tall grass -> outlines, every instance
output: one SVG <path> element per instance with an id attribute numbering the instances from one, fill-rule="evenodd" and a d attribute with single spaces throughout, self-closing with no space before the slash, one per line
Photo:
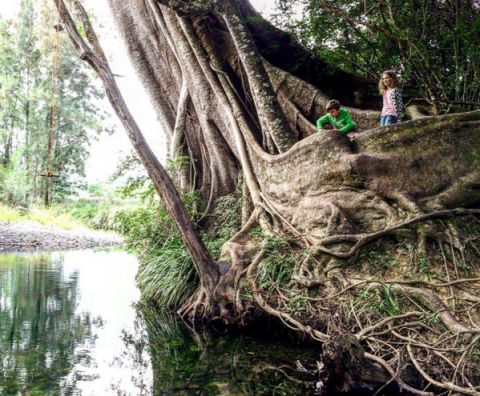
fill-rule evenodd
<path id="1" fill-rule="evenodd" d="M 14 222 L 19 221 L 23 219 L 22 214 L 20 211 L 14 208 L 4 205 L 0 204 L 0 221 L 3 222 Z"/>
<path id="2" fill-rule="evenodd" d="M 60 208 L 56 207 L 46 208 L 38 206 L 33 206 L 28 209 L 20 208 L 14 208 L 0 204 L 0 221 L 8 222 L 31 221 L 50 226 L 54 226 L 65 229 L 69 229 L 81 227 L 82 223 L 75 219 L 71 214 L 62 212 Z"/>
<path id="3" fill-rule="evenodd" d="M 144 199 L 144 205 L 118 214 L 125 234 L 127 244 L 133 250 L 141 253 L 141 264 L 137 277 L 137 283 L 145 300 L 152 300 L 162 307 L 176 308 L 183 304 L 190 295 L 196 290 L 198 283 L 197 275 L 192 261 L 185 247 L 180 234 L 165 207 L 156 200 Z M 220 199 L 217 204 L 217 209 L 211 220 L 212 226 L 209 233 L 202 235 L 204 241 L 215 260 L 223 243 L 237 231 L 240 225 L 241 200 L 235 194 Z M 185 206 L 194 220 L 203 217 L 197 210 L 202 205 L 197 195 L 187 194 L 184 198 Z"/>
<path id="4" fill-rule="evenodd" d="M 78 228 L 83 226 L 83 224 L 72 216 L 70 213 L 63 212 L 61 208 L 59 207 L 43 208 L 45 207 L 31 207 L 25 215 L 26 219 L 37 222 L 44 225 L 53 226 L 69 230 L 74 228 Z"/>
<path id="5" fill-rule="evenodd" d="M 120 214 L 127 210 L 130 206 L 126 205 L 120 206 L 115 206 L 107 204 L 96 204 L 95 202 L 83 203 L 56 205 L 46 208 L 47 207 L 33 205 L 29 208 L 17 207 L 12 207 L 0 204 L 0 221 L 5 222 L 33 221 L 44 225 L 57 227 L 68 230 L 76 228 L 87 228 L 116 231 L 121 233 L 125 229 Z"/>
<path id="6" fill-rule="evenodd" d="M 177 238 L 173 238 L 165 244 L 158 255 L 149 255 L 143 261 L 137 275 L 137 284 L 142 292 L 142 297 L 146 300 L 152 300 L 162 307 L 179 307 L 195 290 L 199 282 L 190 257 L 183 246 L 179 244 Z"/>

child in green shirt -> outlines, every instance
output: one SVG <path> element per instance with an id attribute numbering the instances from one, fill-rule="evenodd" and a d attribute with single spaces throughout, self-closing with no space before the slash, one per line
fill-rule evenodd
<path id="1" fill-rule="evenodd" d="M 340 102 L 337 100 L 330 100 L 326 106 L 326 114 L 317 120 L 317 127 L 319 131 L 328 129 L 333 130 L 338 130 L 341 134 L 346 134 L 351 131 L 357 127 L 357 123 L 352 120 L 349 112 L 346 108 L 341 108 Z"/>

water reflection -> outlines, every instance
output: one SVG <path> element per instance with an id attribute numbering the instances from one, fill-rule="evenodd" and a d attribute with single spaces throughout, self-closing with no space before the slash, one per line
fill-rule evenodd
<path id="1" fill-rule="evenodd" d="M 0 395 L 28 394 L 33 395 L 111 395 L 113 387 L 120 385 L 123 390 L 121 394 L 139 395 L 131 375 L 133 367 L 127 362 L 118 363 L 117 354 L 121 354 L 123 343 L 121 337 L 122 331 L 130 331 L 136 315 L 131 303 L 138 300 L 139 294 L 134 285 L 134 278 L 137 267 L 136 259 L 122 252 L 105 252 L 84 251 L 60 253 L 0 255 L 0 384 Z M 149 369 L 138 371 L 134 374 L 151 376 Z"/>
<path id="2" fill-rule="evenodd" d="M 0 255 L 0 395 L 239 395 L 292 395 L 313 393 L 313 378 L 303 376 L 294 368 L 296 360 L 314 362 L 318 352 L 290 345 L 271 334 L 268 339 L 253 337 L 197 333 L 178 321 L 177 317 L 160 312 L 139 302 L 140 296 L 134 282 L 137 266 L 136 258 L 120 251 L 81 251 L 60 253 Z"/>
<path id="3" fill-rule="evenodd" d="M 137 331 L 133 334 L 124 334 L 124 341 L 132 354 L 148 350 L 153 370 L 153 387 L 152 394 L 157 395 L 303 395 L 314 394 L 315 378 L 299 371 L 295 365 L 295 361 L 314 362 L 319 352 L 305 347 L 293 346 L 283 338 L 276 339 L 274 333 L 269 337 L 251 337 L 244 335 L 222 335 L 203 332 L 199 334 L 181 322 L 173 315 L 142 304 L 137 304 Z"/>
<path id="4" fill-rule="evenodd" d="M 61 379 L 68 373 L 76 363 L 88 358 L 84 353 L 73 355 L 76 345 L 91 334 L 92 321 L 88 313 L 80 315 L 75 314 L 78 287 L 78 272 L 73 272 L 67 275 L 63 273 L 61 264 L 50 255 L 31 255 L 27 256 L 9 255 L 3 257 L 0 267 L 0 320 L 1 338 L 0 347 L 1 353 L 0 368 L 2 375 L 1 394 L 15 394 L 21 390 L 25 392 L 29 383 L 36 383 L 30 391 L 58 393 Z"/>

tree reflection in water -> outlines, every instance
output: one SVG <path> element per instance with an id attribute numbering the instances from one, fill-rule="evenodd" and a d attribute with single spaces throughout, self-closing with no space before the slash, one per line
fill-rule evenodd
<path id="1" fill-rule="evenodd" d="M 80 372 L 72 376 L 72 368 L 78 363 L 87 363 L 90 357 L 88 348 L 75 349 L 79 345 L 88 342 L 93 344 L 92 327 L 95 323 L 88 313 L 76 314 L 76 308 L 78 301 L 78 272 L 65 274 L 62 265 L 62 257 L 58 254 L 1 255 L 0 264 L 0 352 L 2 357 L 0 361 L 0 394 L 5 395 L 28 394 L 36 395 L 51 394 L 70 394 L 74 391 L 76 382 L 82 378 Z M 68 384 L 64 379 L 69 375 Z"/>
<path id="2" fill-rule="evenodd" d="M 129 353 L 137 357 L 133 358 L 140 366 L 145 365 L 149 355 L 153 371 L 153 389 L 144 394 L 164 395 L 284 395 L 313 394 L 315 377 L 299 370 L 294 364 L 297 360 L 315 362 L 319 352 L 306 347 L 292 346 L 292 340 L 286 343 L 284 338 L 276 340 L 273 335 L 267 339 L 242 335 L 223 336 L 204 332 L 200 335 L 188 327 L 173 314 L 156 309 L 151 306 L 137 303 L 137 323 L 135 333 L 123 335 L 124 342 Z"/>
<path id="3" fill-rule="evenodd" d="M 238 335 L 221 336 L 204 332 L 200 335 L 177 320 L 178 316 L 159 311 L 144 304 L 137 304 L 132 311 L 131 303 L 139 298 L 133 284 L 137 265 L 135 259 L 122 252 L 79 252 L 59 254 L 0 255 L 0 395 L 133 395 L 137 396 L 190 394 L 259 395 L 312 394 L 314 378 L 299 372 L 293 364 L 296 360 L 315 362 L 319 352 L 297 347 L 271 333 L 268 339 Z M 105 279 L 109 280 L 107 289 Z"/>

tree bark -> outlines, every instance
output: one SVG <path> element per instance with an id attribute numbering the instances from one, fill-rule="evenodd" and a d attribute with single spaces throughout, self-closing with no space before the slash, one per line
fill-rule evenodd
<path id="1" fill-rule="evenodd" d="M 232 0 L 225 0 L 222 5 L 222 16 L 225 21 L 232 38 L 246 74 L 253 98 L 262 130 L 272 138 L 279 152 L 285 152 L 295 143 L 296 139 L 289 126 L 278 104 L 278 99 L 273 90 L 262 60 L 234 1 Z"/>

